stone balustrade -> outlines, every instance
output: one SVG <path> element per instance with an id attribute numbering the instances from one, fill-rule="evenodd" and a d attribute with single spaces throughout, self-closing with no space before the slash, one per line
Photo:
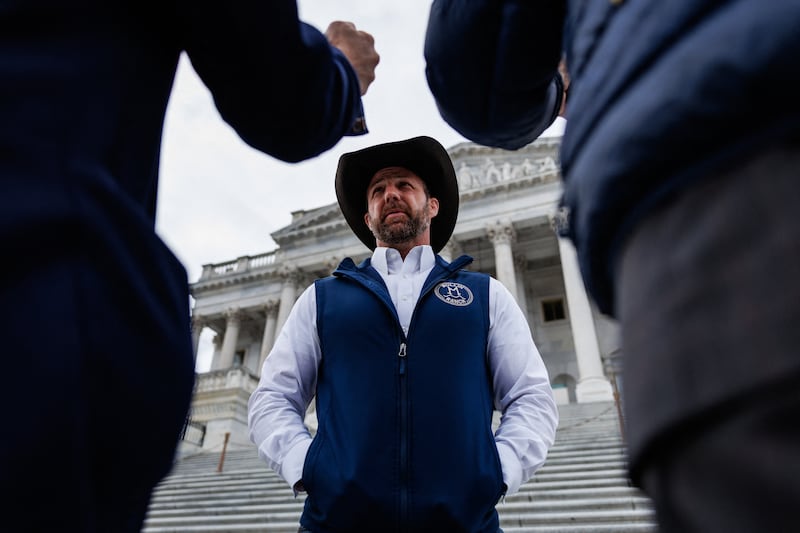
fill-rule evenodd
<path id="1" fill-rule="evenodd" d="M 188 420 L 182 432 L 180 440 L 200 448 L 202 448 L 203 443 L 206 431 L 206 427 L 205 424 L 189 420 Z"/>
<path id="2" fill-rule="evenodd" d="M 234 368 L 219 370 L 197 375 L 195 387 L 195 395 L 199 394 L 232 389 L 242 389 L 251 394 L 256 388 L 258 384 L 258 378 L 250 373 L 244 367 L 236 367 Z"/>
<path id="3" fill-rule="evenodd" d="M 276 264 L 276 250 L 268 252 L 252 256 L 243 256 L 231 261 L 220 263 L 204 265 L 200 280 L 205 280 L 235 273 L 239 274 Z"/>

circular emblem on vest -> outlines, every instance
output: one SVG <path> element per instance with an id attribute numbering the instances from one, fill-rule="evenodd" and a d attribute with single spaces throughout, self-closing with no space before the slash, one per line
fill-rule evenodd
<path id="1" fill-rule="evenodd" d="M 466 286 L 460 283 L 452 282 L 442 282 L 435 287 L 434 292 L 438 298 L 448 304 L 461 307 L 469 305 L 473 300 L 473 295 L 470 289 Z"/>

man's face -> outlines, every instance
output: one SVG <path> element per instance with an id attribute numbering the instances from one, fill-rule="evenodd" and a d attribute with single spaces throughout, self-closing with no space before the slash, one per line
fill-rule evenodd
<path id="1" fill-rule="evenodd" d="M 437 198 L 429 198 L 423 180 L 405 167 L 389 167 L 380 170 L 374 175 L 367 189 L 367 199 L 368 211 L 365 215 L 365 221 L 375 236 L 378 245 L 393 247 L 404 245 L 408 247 L 424 244 L 430 244 L 430 220 L 438 214 L 439 205 Z"/>

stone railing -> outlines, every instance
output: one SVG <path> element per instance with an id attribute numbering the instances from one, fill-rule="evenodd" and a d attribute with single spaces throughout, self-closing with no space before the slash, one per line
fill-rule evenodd
<path id="1" fill-rule="evenodd" d="M 219 370 L 197 375 L 195 386 L 195 394 L 234 389 L 242 389 L 249 393 L 253 392 L 256 388 L 258 384 L 258 378 L 250 373 L 245 367 L 235 367 L 224 370 Z"/>
<path id="2" fill-rule="evenodd" d="M 275 264 L 277 251 L 268 252 L 253 256 L 243 256 L 231 261 L 221 263 L 204 265 L 200 280 L 205 280 L 235 273 L 238 274 L 266 267 Z"/>
<path id="3" fill-rule="evenodd" d="M 189 419 L 187 419 L 180 436 L 180 440 L 198 447 L 202 447 L 204 441 L 206 430 L 206 425 Z"/>

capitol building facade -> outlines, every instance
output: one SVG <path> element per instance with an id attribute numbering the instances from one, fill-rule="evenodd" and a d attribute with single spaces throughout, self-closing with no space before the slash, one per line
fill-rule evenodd
<path id="1" fill-rule="evenodd" d="M 468 269 L 492 274 L 512 292 L 528 320 L 532 334 L 545 362 L 559 403 L 577 403 L 612 400 L 621 381 L 618 371 L 619 346 L 616 324 L 591 305 L 579 274 L 574 248 L 556 235 L 553 222 L 562 190 L 558 162 L 559 138 L 543 138 L 513 153 L 463 142 L 448 149 L 459 179 L 460 199 L 459 217 L 452 238 L 440 254 L 449 261 L 464 253 L 475 259 Z M 359 262 L 372 253 L 352 234 L 336 203 L 293 213 L 291 224 L 271 234 L 278 247 L 274 251 L 204 266 L 199 280 L 192 284 L 195 353 L 203 330 L 214 331 L 214 350 L 210 372 L 198 374 L 193 403 L 181 452 L 252 446 L 247 434 L 247 401 L 258 382 L 261 367 L 297 296 L 317 278 L 328 276 L 346 256 Z M 313 428 L 315 421 L 313 406 L 306 421 Z"/>

